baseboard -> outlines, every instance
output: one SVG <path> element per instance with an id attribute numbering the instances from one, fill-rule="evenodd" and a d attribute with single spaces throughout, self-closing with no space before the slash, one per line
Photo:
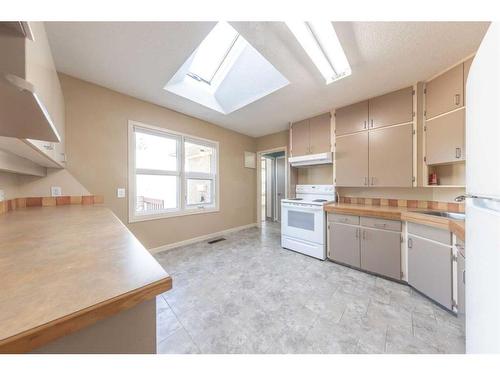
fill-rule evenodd
<path id="1" fill-rule="evenodd" d="M 258 222 L 245 225 L 231 228 L 221 231 L 200 236 L 185 240 L 148 249 L 149 252 L 153 254 L 173 249 L 179 247 L 188 245 L 203 241 L 216 237 L 231 233 L 258 226 Z"/>

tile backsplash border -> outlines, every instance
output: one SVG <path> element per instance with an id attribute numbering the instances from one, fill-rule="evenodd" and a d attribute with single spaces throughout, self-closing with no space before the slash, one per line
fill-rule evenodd
<path id="1" fill-rule="evenodd" d="M 465 213 L 465 204 L 463 203 L 444 202 L 423 200 L 392 199 L 388 198 L 367 198 L 357 197 L 341 196 L 339 199 L 339 203 L 355 204 L 359 204 L 375 206 L 401 207 L 429 209 Z"/>
<path id="2" fill-rule="evenodd" d="M 19 209 L 33 207 L 46 207 L 53 206 L 76 205 L 87 205 L 100 204 L 104 203 L 104 198 L 100 195 L 85 195 L 83 196 L 69 196 L 47 197 L 37 197 L 15 198 L 3 201 L 0 201 L 0 215 L 12 211 Z"/>

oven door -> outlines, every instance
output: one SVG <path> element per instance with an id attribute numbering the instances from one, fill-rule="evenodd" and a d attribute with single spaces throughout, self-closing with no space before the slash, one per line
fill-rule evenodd
<path id="1" fill-rule="evenodd" d="M 325 244 L 325 214 L 322 206 L 291 203 L 282 203 L 282 235 L 320 244 Z"/>

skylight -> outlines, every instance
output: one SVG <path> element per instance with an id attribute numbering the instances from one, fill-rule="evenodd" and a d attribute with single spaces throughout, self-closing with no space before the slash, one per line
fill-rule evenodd
<path id="1" fill-rule="evenodd" d="M 288 80 L 267 60 L 254 48 L 227 22 L 218 22 L 207 35 L 198 47 L 184 63 L 166 85 L 164 89 L 170 92 L 188 99 L 199 104 L 224 114 L 228 114 L 262 98 L 289 84 Z"/>
<path id="2" fill-rule="evenodd" d="M 197 80 L 210 84 L 221 67 L 233 47 L 239 36 L 238 32 L 226 22 L 219 22 L 210 32 L 200 45 L 191 63 L 188 75 Z"/>
<path id="3" fill-rule="evenodd" d="M 325 79 L 327 84 L 346 77 L 351 74 L 351 69 L 349 63 L 332 24 L 330 21 L 320 21 L 308 22 L 296 21 L 286 23 L 289 28 L 308 55 Z"/>

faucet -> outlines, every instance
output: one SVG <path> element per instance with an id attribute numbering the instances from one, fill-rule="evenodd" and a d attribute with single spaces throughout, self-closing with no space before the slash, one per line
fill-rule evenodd
<path id="1" fill-rule="evenodd" d="M 453 199 L 457 202 L 462 202 L 466 200 L 466 195 L 460 195 L 455 198 Z"/>

